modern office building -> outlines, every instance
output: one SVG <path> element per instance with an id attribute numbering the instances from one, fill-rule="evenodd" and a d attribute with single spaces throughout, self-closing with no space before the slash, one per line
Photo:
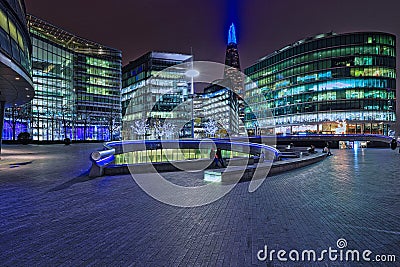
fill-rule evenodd
<path id="1" fill-rule="evenodd" d="M 206 122 L 204 106 L 204 102 L 203 93 L 196 93 L 194 99 L 194 104 L 193 108 L 195 116 L 194 121 L 194 137 L 198 139 L 203 138 L 207 136 L 204 127 L 204 123 Z"/>
<path id="2" fill-rule="evenodd" d="M 255 117 L 250 114 L 246 114 L 246 127 L 254 133 L 255 128 L 259 128 L 261 134 L 267 134 L 269 122 L 268 110 L 272 111 L 275 122 L 275 130 L 277 134 L 302 133 L 321 133 L 376 134 L 387 134 L 394 129 L 396 105 L 396 37 L 392 34 L 377 32 L 358 32 L 342 34 L 328 33 L 298 41 L 262 58 L 256 63 L 245 70 L 245 74 L 251 78 L 254 83 L 247 83 L 245 89 L 245 100 L 252 105 Z"/>
<path id="3" fill-rule="evenodd" d="M 201 100 L 202 104 L 203 124 L 212 118 L 216 123 L 217 121 L 218 130 L 216 133 L 216 137 L 235 136 L 239 134 L 239 113 L 238 98 L 234 91 L 230 90 L 225 86 L 222 86 L 218 84 L 212 84 L 204 89 L 204 93 L 199 96 Z"/>
<path id="4" fill-rule="evenodd" d="M 26 124 L 25 128 L 31 132 L 34 140 L 45 141 L 54 141 L 69 138 L 75 140 L 109 140 L 117 137 L 121 119 L 120 93 L 121 85 L 121 64 L 122 60 L 120 51 L 79 37 L 34 16 L 28 15 L 28 23 L 33 45 L 32 60 L 33 79 L 36 95 L 32 102 L 25 106 L 20 114 L 9 111 L 8 118 L 20 118 L 19 124 Z"/>
<path id="5" fill-rule="evenodd" d="M 233 23 L 232 23 L 229 30 L 228 35 L 228 41 L 226 50 L 225 63 L 226 67 L 225 70 L 224 77 L 228 82 L 229 87 L 236 93 L 242 97 L 243 97 L 243 76 L 239 74 L 241 70 L 240 63 L 240 59 L 239 55 L 237 42 L 236 29 Z"/>
<path id="6" fill-rule="evenodd" d="M 240 70 L 240 61 L 237 42 L 236 31 L 233 22 L 228 31 L 228 41 L 226 50 L 224 75 L 223 79 L 218 80 L 208 86 L 204 89 L 204 93 L 197 94 L 197 100 L 201 105 L 202 112 L 198 113 L 203 117 L 197 119 L 196 123 L 197 129 L 203 129 L 202 131 L 198 130 L 198 139 L 206 136 L 204 131 L 205 125 L 210 119 L 216 122 L 218 129 L 214 136 L 219 137 L 234 136 L 239 134 L 239 115 L 241 99 L 243 88 L 243 76 Z"/>
<path id="7" fill-rule="evenodd" d="M 32 51 L 31 41 L 27 27 L 25 5 L 23 0 L 0 0 L 0 133 L 3 133 L 3 124 L 7 128 L 15 129 L 19 126 L 8 119 L 4 119 L 5 108 L 10 107 L 14 110 L 18 110 L 20 105 L 28 102 L 33 98 L 35 94 L 31 76 L 31 60 L 30 56 Z M 0 150 L 2 139 L 0 135 Z"/>
<path id="8" fill-rule="evenodd" d="M 123 139 L 136 139 L 141 138 L 137 132 L 130 127 L 140 120 L 145 120 L 149 128 L 144 135 L 147 138 L 161 138 L 157 129 L 162 126 L 166 119 L 173 125 L 177 127 L 174 136 L 187 137 L 191 137 L 191 127 L 182 127 L 182 125 L 191 121 L 191 106 L 188 100 L 190 91 L 185 72 L 182 68 L 175 68 L 174 66 L 192 61 L 192 56 L 183 54 L 173 53 L 156 52 L 152 51 L 147 53 L 123 67 L 122 84 L 122 111 L 124 128 Z"/>

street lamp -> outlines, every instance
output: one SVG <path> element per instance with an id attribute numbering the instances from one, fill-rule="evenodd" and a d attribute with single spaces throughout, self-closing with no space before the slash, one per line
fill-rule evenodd
<path id="1" fill-rule="evenodd" d="M 387 125 L 387 133 L 389 136 L 389 130 L 392 120 L 392 109 L 393 107 L 391 103 L 391 101 L 389 98 L 388 102 L 388 106 L 387 111 L 388 109 Z"/>
<path id="2" fill-rule="evenodd" d="M 190 70 L 186 71 L 185 76 L 191 78 L 191 89 L 190 96 L 192 100 L 191 101 L 191 138 L 194 138 L 194 78 L 199 76 L 200 74 L 200 72 L 194 69 L 193 70 L 193 65 L 192 68 Z"/>

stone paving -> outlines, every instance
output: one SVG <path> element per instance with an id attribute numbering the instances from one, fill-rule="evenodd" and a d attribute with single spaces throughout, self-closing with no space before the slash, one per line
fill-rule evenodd
<path id="1" fill-rule="evenodd" d="M 18 146 L 4 145 L 0 171 L 0 266 L 84 266 L 89 265 L 104 266 L 330 266 L 399 266 L 400 256 L 400 182 L 399 167 L 400 155 L 397 151 L 372 149 L 334 151 L 334 156 L 318 164 L 283 174 L 269 177 L 255 193 L 248 193 L 248 183 L 239 184 L 223 198 L 209 205 L 196 208 L 179 208 L 166 205 L 155 200 L 144 193 L 129 175 L 88 179 L 87 172 L 90 167 L 89 154 L 102 145 L 96 144 L 74 145 L 68 146 L 59 145 L 45 146 Z M 339 238 L 347 239 L 348 249 L 371 250 L 374 254 L 392 254 L 397 256 L 397 263 L 333 262 L 280 262 L 275 258 L 273 262 L 259 262 L 256 253 L 267 245 L 269 250 L 311 250 L 321 251 L 330 247 L 337 248 L 336 243 Z M 165 175 L 168 180 L 194 180 L 188 173 L 171 173 Z"/>

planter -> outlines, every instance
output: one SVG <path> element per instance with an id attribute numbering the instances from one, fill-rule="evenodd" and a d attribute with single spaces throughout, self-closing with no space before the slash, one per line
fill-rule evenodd
<path id="1" fill-rule="evenodd" d="M 20 144 L 27 145 L 32 141 L 30 134 L 27 132 L 22 132 L 19 134 L 18 135 L 17 139 Z"/>
<path id="2" fill-rule="evenodd" d="M 71 139 L 69 138 L 65 138 L 64 140 L 64 144 L 68 146 L 69 145 L 71 144 Z"/>

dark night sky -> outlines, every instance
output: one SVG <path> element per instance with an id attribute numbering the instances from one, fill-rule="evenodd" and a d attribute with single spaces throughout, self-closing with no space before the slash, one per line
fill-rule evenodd
<path id="1" fill-rule="evenodd" d="M 122 50 L 125 64 L 148 51 L 154 50 L 189 53 L 192 46 L 196 60 L 209 60 L 223 63 L 228 29 L 232 20 L 237 24 L 239 48 L 242 66 L 247 67 L 261 57 L 305 37 L 328 31 L 343 32 L 369 30 L 386 31 L 400 35 L 400 0 L 248 0 L 115 0 L 111 1 L 99 0 L 71 0 L 65 1 L 43 0 L 25 0 L 28 12 L 82 37 Z"/>

